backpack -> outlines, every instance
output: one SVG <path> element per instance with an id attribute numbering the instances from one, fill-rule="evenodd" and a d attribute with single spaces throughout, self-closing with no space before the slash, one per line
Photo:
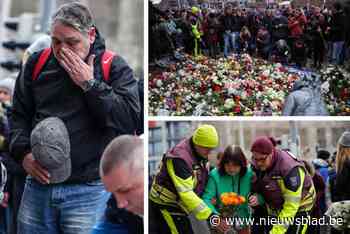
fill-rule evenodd
<path id="1" fill-rule="evenodd" d="M 117 56 L 116 54 L 108 50 L 107 50 L 103 53 L 101 61 L 101 65 L 103 73 L 103 80 L 107 83 L 108 83 L 110 76 L 110 70 L 113 59 L 113 58 Z M 47 48 L 43 50 L 43 51 L 40 55 L 38 60 L 34 67 L 34 69 L 32 75 L 32 79 L 33 81 L 37 80 L 38 77 L 42 69 L 46 63 L 52 51 L 52 49 L 51 48 Z M 138 130 L 143 132 L 143 118 L 142 121 L 139 121 L 138 125 L 141 125 Z M 143 94 L 141 98 L 140 96 L 140 102 L 143 107 Z M 142 83 L 142 91 L 143 89 L 143 81 Z M 138 82 L 138 85 L 141 85 L 140 82 Z M 143 112 L 141 114 L 143 117 Z"/>
<path id="2" fill-rule="evenodd" d="M 106 82 L 110 81 L 109 80 L 110 70 L 113 59 L 116 55 L 116 54 L 110 51 L 106 50 L 103 54 L 102 56 L 101 63 L 103 74 L 103 80 Z M 52 49 L 51 48 L 47 48 L 43 50 L 43 51 L 40 55 L 38 60 L 36 64 L 35 65 L 32 75 L 32 79 L 33 81 L 37 80 L 38 77 L 42 69 L 46 63 L 52 51 Z"/>

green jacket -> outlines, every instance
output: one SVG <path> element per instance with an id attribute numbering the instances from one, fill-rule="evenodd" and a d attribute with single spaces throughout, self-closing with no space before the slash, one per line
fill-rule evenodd
<path id="1" fill-rule="evenodd" d="M 223 176 L 220 175 L 218 169 L 216 168 L 211 171 L 209 175 L 209 179 L 207 184 L 202 198 L 207 205 L 212 209 L 212 211 L 218 214 L 220 212 L 216 209 L 222 205 L 220 198 L 220 194 L 227 192 L 234 192 L 246 198 L 246 202 L 237 208 L 237 217 L 249 218 L 251 215 L 248 205 L 248 197 L 251 192 L 251 183 L 253 175 L 253 172 L 249 166 L 246 173 L 243 177 L 239 178 L 239 175 L 231 176 L 226 174 Z M 263 204 L 263 198 L 260 196 L 258 196 L 259 204 Z M 211 202 L 214 197 L 216 200 L 216 207 Z M 238 183 L 240 183 L 240 189 L 238 189 Z"/>

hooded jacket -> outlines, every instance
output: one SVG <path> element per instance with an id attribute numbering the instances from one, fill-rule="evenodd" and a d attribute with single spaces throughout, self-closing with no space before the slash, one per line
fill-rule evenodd
<path id="1" fill-rule="evenodd" d="M 134 78 L 132 70 L 124 60 L 118 55 L 113 58 L 110 71 L 109 82 L 104 82 L 102 73 L 101 58 L 105 48 L 105 41 L 96 30 L 96 38 L 90 50 L 88 57 L 92 54 L 96 56 L 94 62 L 94 76 L 96 83 L 91 89 L 85 92 L 71 80 L 68 74 L 59 64 L 52 52 L 36 80 L 32 79 L 33 70 L 41 52 L 35 53 L 29 58 L 23 71 L 17 79 L 13 100 L 13 112 L 10 121 L 10 149 L 12 156 L 21 163 L 25 155 L 31 151 L 30 144 L 30 134 L 35 125 L 47 117 L 57 117 L 63 120 L 69 132 L 71 148 L 72 174 L 65 183 L 79 183 L 92 181 L 99 178 L 99 161 L 105 147 L 114 137 L 123 134 L 133 134 L 136 128 L 140 110 L 137 82 Z"/>
<path id="2" fill-rule="evenodd" d="M 283 116 L 328 116 L 329 114 L 327 110 L 326 106 L 321 96 L 314 91 L 310 88 L 297 81 L 294 86 L 291 92 L 286 99 L 282 113 Z"/>

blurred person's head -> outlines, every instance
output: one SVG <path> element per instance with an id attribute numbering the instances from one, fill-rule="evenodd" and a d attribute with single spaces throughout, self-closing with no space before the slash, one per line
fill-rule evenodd
<path id="1" fill-rule="evenodd" d="M 137 215 L 143 215 L 144 209 L 144 158 L 143 141 L 140 137 L 128 135 L 124 135 L 116 138 L 106 147 L 102 156 L 100 164 L 100 175 L 107 191 L 111 192 L 114 196 L 117 202 L 118 208 L 123 208 Z"/>
<path id="2" fill-rule="evenodd" d="M 336 169 L 337 173 L 341 172 L 344 167 L 344 164 L 350 160 L 350 131 L 345 131 L 339 139 L 338 143 L 336 161 Z"/>
<path id="3" fill-rule="evenodd" d="M 11 104 L 12 100 L 12 98 L 15 86 L 15 80 L 11 78 L 7 78 L 0 80 L 0 102 L 3 103 Z"/>
<path id="4" fill-rule="evenodd" d="M 262 136 L 264 137 L 258 137 L 253 143 L 251 148 L 252 156 L 252 161 L 256 168 L 262 171 L 265 171 L 272 166 L 272 157 L 274 149 L 274 147 L 269 137 Z"/>
<path id="5" fill-rule="evenodd" d="M 271 9 L 267 9 L 265 14 L 267 15 L 265 16 L 271 17 L 272 15 L 272 10 Z"/>
<path id="6" fill-rule="evenodd" d="M 321 14 L 321 8 L 319 7 L 315 7 L 314 9 L 314 13 L 317 17 L 318 16 Z"/>
<path id="7" fill-rule="evenodd" d="M 296 12 L 296 16 L 300 16 L 304 14 L 304 12 L 302 8 L 297 8 L 295 14 Z"/>
<path id="8" fill-rule="evenodd" d="M 46 48 L 49 48 L 51 44 L 51 38 L 49 35 L 45 34 L 37 38 L 25 51 L 23 55 L 22 61 L 23 65 L 24 66 L 27 60 L 30 56 L 36 52 L 38 52 Z"/>
<path id="9" fill-rule="evenodd" d="M 54 14 L 52 18 L 51 30 L 52 46 L 53 52 L 56 58 L 61 59 L 61 50 L 64 48 L 68 48 L 78 54 L 81 59 L 85 60 L 89 53 L 91 47 L 95 40 L 96 34 L 96 30 L 94 26 L 92 16 L 90 10 L 84 5 L 77 2 L 73 2 L 62 5 Z"/>
<path id="10" fill-rule="evenodd" d="M 206 159 L 208 159 L 210 152 L 218 146 L 219 140 L 218 134 L 214 126 L 206 124 L 202 125 L 200 125 L 195 131 L 192 136 L 192 141 L 194 145 L 194 147 L 197 153 L 202 157 Z"/>
<path id="11" fill-rule="evenodd" d="M 342 10 L 342 4 L 339 2 L 334 2 L 333 4 L 333 8 L 334 12 L 338 12 Z"/>
<path id="12" fill-rule="evenodd" d="M 321 149 L 317 151 L 317 158 L 321 159 L 328 162 L 330 158 L 331 155 L 330 152 L 324 149 Z"/>
<path id="13" fill-rule="evenodd" d="M 239 146 L 227 146 L 225 150 L 219 165 L 219 171 L 220 175 L 229 175 L 233 176 L 237 175 L 244 176 L 247 170 L 247 161 L 245 156 L 242 150 Z"/>
<path id="14" fill-rule="evenodd" d="M 233 12 L 232 7 L 233 6 L 230 5 L 226 6 L 224 11 L 225 15 L 231 15 Z"/>

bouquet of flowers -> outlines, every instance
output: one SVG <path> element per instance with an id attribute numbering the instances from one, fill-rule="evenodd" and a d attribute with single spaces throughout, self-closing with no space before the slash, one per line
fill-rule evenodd
<path id="1" fill-rule="evenodd" d="M 227 192 L 229 193 L 225 193 L 221 194 L 220 198 L 221 202 L 223 205 L 224 206 L 220 207 L 220 212 L 221 216 L 226 217 L 232 217 L 236 210 L 238 206 L 244 204 L 246 201 L 245 197 L 235 194 L 237 193 L 231 192 Z"/>
<path id="2" fill-rule="evenodd" d="M 218 210 L 221 218 L 230 218 L 235 217 L 239 206 L 245 203 L 246 201 L 245 197 L 239 195 L 233 192 L 227 192 L 229 193 L 225 193 L 221 194 L 220 199 L 222 205 L 220 206 Z M 218 230 L 214 229 L 212 229 L 211 233 L 220 234 L 221 234 Z"/>

